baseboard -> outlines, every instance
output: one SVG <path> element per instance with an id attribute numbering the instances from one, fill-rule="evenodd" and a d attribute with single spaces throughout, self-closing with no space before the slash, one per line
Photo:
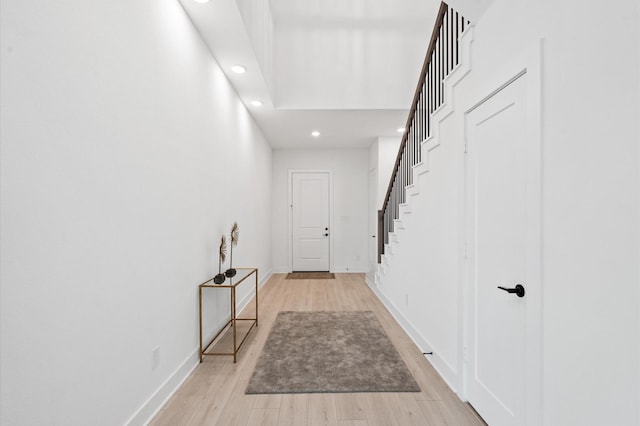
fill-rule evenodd
<path id="1" fill-rule="evenodd" d="M 148 425 L 153 418 L 162 408 L 190 375 L 199 363 L 199 347 L 192 352 L 178 368 L 174 371 L 125 424 L 129 426 Z"/>
<path id="2" fill-rule="evenodd" d="M 376 287 L 375 277 L 375 273 L 369 272 L 365 274 L 365 281 L 367 285 L 373 289 L 375 287 Z"/>
<path id="3" fill-rule="evenodd" d="M 241 313 L 255 295 L 255 291 L 252 287 L 252 289 L 237 305 L 237 313 Z M 258 288 L 262 288 L 273 274 L 272 270 L 265 272 L 262 277 L 259 276 Z"/>
<path id="4" fill-rule="evenodd" d="M 259 287 L 261 288 L 266 284 L 273 274 L 273 269 L 271 269 L 263 273 L 262 274 L 262 278 L 259 278 Z"/>
<path id="5" fill-rule="evenodd" d="M 404 229 L 398 226 L 394 228 L 397 233 L 389 233 L 389 243 L 385 245 L 385 253 L 382 257 L 381 273 L 375 283 L 371 280 L 365 280 L 367 284 L 400 326 L 422 352 L 432 352 L 434 355 L 424 355 L 427 360 L 449 387 L 453 391 L 463 400 L 462 391 L 462 368 L 458 367 L 459 361 L 451 363 L 439 355 L 438 348 L 433 346 L 388 298 L 381 292 L 385 285 L 385 275 L 391 270 L 392 258 L 395 254 L 394 246 L 398 245 L 398 232 Z M 412 191 L 420 192 L 418 176 L 429 171 L 431 151 L 440 145 L 440 127 L 443 121 L 455 111 L 453 94 L 456 87 L 471 71 L 471 44 L 474 37 L 473 26 L 469 26 L 461 36 L 461 51 L 463 56 L 459 64 L 444 80 L 445 88 L 445 101 L 431 116 L 433 130 L 429 138 L 421 142 L 422 162 L 413 166 L 413 177 L 414 187 L 409 191 L 405 187 L 405 195 Z M 401 232 L 411 232 L 407 230 Z"/>
<path id="6" fill-rule="evenodd" d="M 437 348 L 433 347 L 401 312 L 377 287 L 367 283 L 371 289 L 392 316 L 409 337 L 420 350 L 422 352 L 433 352 L 435 355 L 424 356 L 427 360 L 453 392 L 460 396 L 460 390 L 451 382 L 457 382 L 457 374 L 455 369 L 451 368 L 445 360 L 438 356 Z"/>
<path id="7" fill-rule="evenodd" d="M 377 288 L 369 283 L 367 283 L 371 289 L 396 321 L 407 334 L 418 348 L 423 352 L 425 348 L 431 348 L 427 341 L 420 334 L 393 303 Z"/>
<path id="8" fill-rule="evenodd" d="M 150 423 L 153 418 L 162 408 L 190 375 L 199 363 L 199 347 L 198 345 L 185 360 L 165 381 L 125 424 L 129 426 L 146 425 Z M 238 312 L 240 313 L 250 302 L 255 295 L 254 289 L 238 303 Z M 258 288 L 262 288 L 272 276 L 272 269 L 259 276 Z M 213 328 L 218 331 L 229 320 L 227 319 L 222 321 Z M 216 331 L 214 331 L 205 341 L 210 341 Z"/>
<path id="9" fill-rule="evenodd" d="M 331 270 L 331 272 L 336 273 L 352 273 L 365 274 L 368 272 L 368 268 L 348 267 L 350 268 L 342 267 L 340 268 L 335 268 Z"/>

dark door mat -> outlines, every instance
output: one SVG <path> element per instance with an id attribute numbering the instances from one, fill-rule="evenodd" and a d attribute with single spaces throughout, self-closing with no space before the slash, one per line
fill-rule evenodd
<path id="1" fill-rule="evenodd" d="M 285 279 L 335 279 L 335 274 L 327 272 L 291 272 L 293 273 L 288 273 Z"/>

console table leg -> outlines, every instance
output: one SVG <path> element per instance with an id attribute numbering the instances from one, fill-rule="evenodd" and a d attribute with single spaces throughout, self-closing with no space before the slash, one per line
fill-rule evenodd
<path id="1" fill-rule="evenodd" d="M 256 309 L 255 316 L 255 324 L 257 328 L 258 326 L 258 316 L 259 318 L 258 311 L 258 271 L 256 268 L 255 273 L 255 311 Z"/>
<path id="2" fill-rule="evenodd" d="M 199 331 L 200 329 L 199 338 L 199 344 L 200 352 L 199 350 L 200 363 L 204 362 L 203 361 L 203 357 L 202 338 L 202 287 L 199 287 Z"/>
<path id="3" fill-rule="evenodd" d="M 231 287 L 232 295 L 232 315 L 233 337 L 233 350 L 234 364 L 237 360 L 237 350 L 238 352 L 237 343 L 237 338 L 236 334 L 237 330 L 236 315 L 236 287 Z"/>

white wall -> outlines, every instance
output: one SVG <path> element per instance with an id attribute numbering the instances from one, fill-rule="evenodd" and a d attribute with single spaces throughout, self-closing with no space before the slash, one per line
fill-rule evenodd
<path id="1" fill-rule="evenodd" d="M 375 190 L 376 196 L 376 209 L 378 210 L 382 207 L 386 193 L 395 163 L 401 141 L 401 137 L 394 138 L 384 137 L 379 137 L 371 145 L 369 149 L 369 171 L 376 169 L 376 186 Z"/>
<path id="2" fill-rule="evenodd" d="M 395 163 L 402 137 L 392 138 L 384 137 L 386 138 L 378 138 L 377 143 L 377 158 L 378 180 L 378 188 L 377 192 L 378 196 L 377 201 L 378 209 L 382 208 Z"/>
<path id="3" fill-rule="evenodd" d="M 431 25 L 437 13 L 439 2 L 407 0 L 402 2 L 386 1 L 347 2 L 338 0 L 319 2 L 271 1 L 275 23 L 274 40 L 274 58 L 277 69 L 293 71 L 276 73 L 275 80 L 277 91 L 276 103 L 280 108 L 347 109 L 406 109 L 415 90 L 413 82 L 420 73 L 425 47 L 429 42 Z"/>
<path id="4" fill-rule="evenodd" d="M 450 0 L 446 3 L 450 6 L 455 10 L 460 11 L 464 11 L 464 16 L 472 22 L 477 23 L 483 14 L 493 1 L 494 0 Z"/>
<path id="5" fill-rule="evenodd" d="M 197 285 L 216 272 L 218 238 L 236 219 L 240 226 L 240 242 L 234 254 L 236 265 L 257 266 L 264 278 L 271 268 L 270 202 L 271 149 L 176 1 L 169 0 L 131 2 L 2 2 L 1 89 L 1 194 L 1 396 L 0 423 L 8 425 L 31 424 L 99 425 L 144 422 L 166 395 L 197 362 L 198 330 Z M 208 332 L 227 315 L 227 294 L 209 292 L 204 303 L 218 314 L 208 314 Z M 151 370 L 151 349 L 160 346 L 160 362 L 157 370 Z"/>
<path id="6" fill-rule="evenodd" d="M 637 402 L 640 396 L 639 330 L 639 301 L 640 281 L 638 266 L 640 234 L 638 129 L 640 70 L 638 45 L 640 22 L 638 1 L 628 0 L 617 3 L 615 9 L 605 2 L 495 0 L 476 24 L 470 74 L 455 90 L 454 104 L 459 108 L 441 127 L 441 145 L 431 153 L 429 170 L 420 186 L 421 194 L 405 234 L 423 235 L 427 242 L 417 248 L 425 255 L 412 264 L 399 254 L 387 273 L 402 279 L 420 277 L 426 288 L 413 289 L 383 281 L 381 293 L 409 320 L 408 326 L 417 331 L 453 364 L 448 378 L 454 387 L 460 386 L 461 348 L 448 340 L 449 331 L 462 335 L 460 322 L 453 327 L 444 317 L 461 306 L 461 295 L 453 295 L 450 287 L 438 298 L 442 316 L 435 325 L 418 317 L 411 306 L 403 306 L 405 293 L 411 302 L 426 293 L 437 295 L 441 284 L 456 287 L 455 277 L 461 271 L 460 250 L 450 247 L 463 205 L 460 201 L 441 202 L 443 197 L 455 197 L 452 170 L 461 170 L 462 153 L 446 156 L 460 141 L 461 115 L 495 79 L 498 71 L 518 54 L 543 39 L 542 123 L 543 157 L 542 237 L 543 241 L 543 391 L 542 424 L 551 425 L 640 424 Z M 602 22 L 614 23 L 601 32 Z"/>
<path id="7" fill-rule="evenodd" d="M 332 171 L 332 209 L 333 223 L 330 246 L 333 251 L 331 272 L 366 272 L 368 268 L 368 200 L 368 149 L 354 149 L 318 150 L 312 149 L 288 150 L 273 150 L 273 165 L 272 244 L 273 268 L 275 272 L 286 272 L 291 270 L 289 263 L 290 245 L 288 227 L 288 169 L 324 169 Z"/>
<path id="8" fill-rule="evenodd" d="M 402 227 L 396 226 L 394 230 L 400 243 L 392 249 L 387 247 L 386 252 L 392 251 L 393 257 L 380 276 L 379 285 L 376 290 L 422 351 L 435 353 L 429 359 L 447 382 L 456 390 L 460 390 L 461 376 L 458 361 L 460 350 L 459 332 L 461 328 L 459 298 L 460 300 L 458 257 L 459 222 L 457 217 L 460 164 L 458 160 L 462 151 L 456 141 L 461 126 L 450 120 L 442 130 L 452 137 L 453 143 L 444 143 L 429 153 L 428 172 L 414 175 L 414 184 L 420 194 L 406 199 L 411 204 L 410 213 L 401 217 Z M 423 149 L 423 161 L 427 156 L 427 151 Z M 423 172 L 427 168 L 422 166 L 419 170 Z"/>
<path id="9" fill-rule="evenodd" d="M 378 234 L 378 212 L 382 207 L 395 162 L 402 137 L 399 136 L 394 138 L 386 137 L 380 137 L 375 140 L 369 148 L 369 170 L 374 173 L 373 182 L 368 183 L 374 187 L 369 188 L 369 194 L 373 194 L 374 212 L 369 211 L 368 214 L 371 221 L 370 230 L 374 237 L 375 249 L 371 249 L 375 252 L 375 258 L 372 262 L 366 277 L 367 282 L 371 283 L 375 282 L 374 272 L 377 266 L 378 242 L 380 237 Z"/>
<path id="10" fill-rule="evenodd" d="M 505 53 L 524 48 L 539 38 L 543 38 L 543 290 L 544 425 L 595 424 L 635 425 L 640 423 L 637 404 L 640 382 L 638 358 L 638 327 L 640 279 L 637 268 L 640 216 L 638 193 L 638 125 L 640 65 L 637 46 L 640 26 L 639 3 L 634 0 L 618 1 L 615 8 L 606 2 L 554 1 L 535 2 L 495 0 L 478 25 L 473 50 L 473 67 L 478 81 L 489 80 L 497 65 L 505 60 Z M 599 31 L 603 22 L 614 23 Z"/>
<path id="11" fill-rule="evenodd" d="M 268 87 L 273 92 L 274 88 L 273 77 L 274 79 L 273 60 L 273 46 L 274 32 L 273 19 L 269 3 L 269 0 L 236 0 L 241 15 L 248 35 L 251 41 L 252 46 Z"/>

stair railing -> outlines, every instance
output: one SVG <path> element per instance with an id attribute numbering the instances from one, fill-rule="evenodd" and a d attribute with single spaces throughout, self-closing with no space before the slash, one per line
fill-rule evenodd
<path id="1" fill-rule="evenodd" d="M 378 211 L 378 262 L 380 264 L 385 245 L 389 242 L 389 233 L 394 231 L 394 220 L 399 218 L 399 206 L 406 201 L 405 187 L 413 183 L 413 166 L 421 162 L 421 153 L 420 144 L 430 136 L 432 131 L 431 115 L 444 103 L 444 79 L 459 64 L 459 55 L 460 37 L 470 22 L 442 1 L 440 6 L 419 79 L 389 184 L 382 209 Z"/>

